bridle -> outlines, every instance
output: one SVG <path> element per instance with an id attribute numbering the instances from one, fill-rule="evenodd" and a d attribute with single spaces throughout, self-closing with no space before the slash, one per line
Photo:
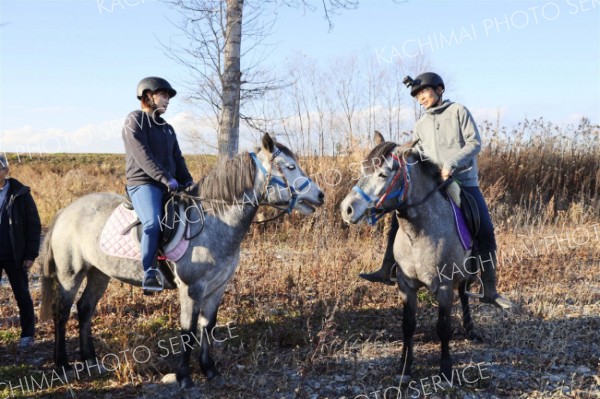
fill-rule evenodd
<path id="1" fill-rule="evenodd" d="M 360 194 L 363 199 L 369 204 L 366 211 L 367 221 L 369 225 L 374 225 L 386 214 L 394 210 L 398 211 L 422 205 L 426 202 L 438 191 L 444 189 L 454 181 L 451 177 L 442 182 L 432 190 L 421 200 L 411 204 L 407 204 L 408 194 L 411 188 L 411 164 L 405 161 L 402 156 L 398 156 L 397 152 L 392 152 L 392 158 L 394 162 L 392 168 L 396 172 L 392 180 L 384 193 L 379 198 L 372 198 L 361 188 L 357 185 L 353 186 L 353 190 Z M 394 208 L 384 208 L 383 203 L 388 199 L 397 199 Z M 402 185 L 397 190 L 393 189 L 401 175 L 403 179 Z"/>
<path id="2" fill-rule="evenodd" d="M 268 195 L 270 186 L 274 189 L 276 185 L 286 190 L 290 197 L 289 202 L 278 203 L 264 202 L 259 205 L 268 205 L 273 207 L 282 211 L 276 218 L 291 213 L 297 204 L 298 193 L 291 183 L 290 185 L 279 164 L 274 161 L 281 153 L 281 149 L 277 149 L 272 155 L 269 161 L 270 165 L 268 172 L 259 160 L 257 156 L 253 151 L 249 153 L 256 165 L 258 169 L 265 177 L 264 183 L 261 189 L 261 198 L 266 198 Z M 301 193 L 310 183 L 310 179 L 306 177 L 306 181 L 297 189 Z M 273 170 L 275 169 L 280 173 L 281 177 L 273 176 Z M 279 207 L 282 205 L 287 206 L 286 208 Z M 268 220 L 268 221 L 276 219 L 275 218 Z"/>
<path id="3" fill-rule="evenodd" d="M 287 190 L 290 197 L 289 202 L 279 203 L 262 202 L 258 203 L 251 202 L 252 206 L 268 205 L 282 211 L 274 217 L 266 220 L 252 222 L 257 224 L 266 223 L 275 220 L 285 215 L 291 213 L 297 204 L 298 192 L 302 193 L 305 188 L 310 184 L 311 180 L 307 177 L 305 182 L 296 190 L 288 181 L 283 172 L 278 164 L 273 161 L 280 155 L 281 150 L 277 149 L 272 155 L 270 159 L 270 167 L 268 172 L 254 152 L 248 152 L 255 163 L 259 171 L 266 176 L 265 180 L 261 189 L 260 196 L 262 198 L 268 195 L 269 187 L 280 186 Z M 206 201 L 228 205 L 234 205 L 238 203 L 234 202 L 229 202 L 221 200 L 204 198 L 199 196 L 196 196 L 181 192 L 176 192 L 173 195 L 193 202 L 198 209 L 202 209 L 201 201 Z M 278 170 L 281 175 L 281 179 L 272 174 L 273 169 Z M 280 205 L 285 205 L 287 208 L 281 208 Z M 198 232 L 194 237 L 199 234 Z"/>
<path id="4" fill-rule="evenodd" d="M 411 181 L 410 173 L 411 165 L 404 161 L 403 157 L 394 152 L 391 154 L 393 161 L 392 170 L 396 171 L 395 175 L 385 191 L 379 198 L 371 198 L 362 188 L 357 185 L 353 186 L 354 191 L 358 192 L 361 196 L 369 205 L 366 212 L 369 224 L 373 225 L 387 213 L 394 209 L 387 209 L 383 207 L 384 200 L 393 199 L 397 199 L 395 209 L 405 204 L 410 189 Z M 395 185 L 402 175 L 403 181 L 401 185 L 398 189 L 394 190 Z"/>

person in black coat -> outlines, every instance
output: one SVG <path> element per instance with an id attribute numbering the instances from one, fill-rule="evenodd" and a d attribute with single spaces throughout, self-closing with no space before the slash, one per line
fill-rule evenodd
<path id="1" fill-rule="evenodd" d="M 14 178 L 8 178 L 9 166 L 5 156 L 0 154 L 0 278 L 2 275 L 2 271 L 6 272 L 19 309 L 21 329 L 21 339 L 17 348 L 26 350 L 32 348 L 34 344 L 35 322 L 33 304 L 29 290 L 28 273 L 39 253 L 41 226 L 39 215 L 29 187 L 24 185 Z"/>

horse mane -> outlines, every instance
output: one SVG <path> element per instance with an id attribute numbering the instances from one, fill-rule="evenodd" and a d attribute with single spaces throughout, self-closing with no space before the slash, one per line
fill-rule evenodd
<path id="1" fill-rule="evenodd" d="M 440 166 L 428 158 L 423 157 L 420 152 L 416 147 L 417 142 L 413 141 L 402 145 L 403 152 L 406 152 L 417 157 L 417 162 L 424 170 L 425 174 L 433 177 L 437 182 L 441 182 L 441 171 Z"/>
<path id="2" fill-rule="evenodd" d="M 256 165 L 252 158 L 248 152 L 244 152 L 236 155 L 234 158 L 221 161 L 199 182 L 197 190 L 192 191 L 192 195 L 198 195 L 205 199 L 220 200 L 227 202 L 241 201 L 244 194 L 247 190 L 253 189 L 256 172 Z M 295 155 L 289 148 L 282 144 L 276 143 L 277 148 L 282 152 L 296 161 Z"/>
<path id="3" fill-rule="evenodd" d="M 201 197 L 206 199 L 219 200 L 230 202 L 242 199 L 244 192 L 253 188 L 256 171 L 256 165 L 248 152 L 244 152 L 236 155 L 234 158 L 221 161 L 199 182 L 198 190 Z"/>
<path id="4" fill-rule="evenodd" d="M 369 174 L 373 173 L 374 169 L 376 166 L 384 164 L 384 160 L 392 151 L 397 145 L 396 143 L 392 142 L 385 142 L 380 144 L 373 148 L 367 156 L 365 160 L 366 166 L 365 164 L 364 169 L 365 173 Z"/>
<path id="5" fill-rule="evenodd" d="M 385 142 L 374 147 L 368 155 L 366 159 L 368 163 L 365 167 L 365 171 L 368 173 L 373 173 L 372 169 L 374 166 L 383 164 L 385 158 L 398 146 L 400 150 L 399 154 L 404 154 L 408 153 L 417 157 L 417 163 L 421 165 L 424 169 L 425 174 L 433 177 L 436 181 L 441 179 L 441 174 L 440 167 L 432 161 L 419 155 L 419 151 L 415 148 L 416 142 L 411 142 L 400 145 L 393 142 Z"/>

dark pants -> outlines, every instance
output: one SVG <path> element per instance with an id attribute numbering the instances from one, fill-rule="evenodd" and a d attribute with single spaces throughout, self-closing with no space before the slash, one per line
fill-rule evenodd
<path id="1" fill-rule="evenodd" d="M 494 264 L 493 257 L 497 248 L 493 223 L 492 222 L 486 202 L 479 187 L 468 187 L 462 186 L 461 189 L 471 195 L 476 202 L 478 207 L 480 218 L 480 227 L 478 235 L 475 237 L 477 241 L 477 252 L 481 258 L 484 268 L 488 265 Z M 493 263 L 486 263 L 491 261 Z"/>
<path id="2" fill-rule="evenodd" d="M 26 270 L 20 265 L 15 265 L 15 262 L 11 260 L 0 260 L 0 278 L 3 270 L 6 272 L 16 300 L 20 315 L 21 333 L 21 337 L 33 337 L 35 329 L 34 322 L 34 309 L 33 304 L 29 290 L 28 281 L 28 275 Z"/>

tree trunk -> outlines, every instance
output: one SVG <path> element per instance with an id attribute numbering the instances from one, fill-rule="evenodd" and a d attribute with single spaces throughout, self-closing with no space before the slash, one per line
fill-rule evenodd
<path id="1" fill-rule="evenodd" d="M 239 117 L 240 97 L 241 75 L 240 58 L 241 50 L 242 18 L 243 0 L 227 0 L 226 33 L 224 52 L 224 72 L 222 76 L 222 100 L 221 119 L 218 137 L 218 154 L 220 159 L 231 158 L 238 153 L 239 139 Z"/>

